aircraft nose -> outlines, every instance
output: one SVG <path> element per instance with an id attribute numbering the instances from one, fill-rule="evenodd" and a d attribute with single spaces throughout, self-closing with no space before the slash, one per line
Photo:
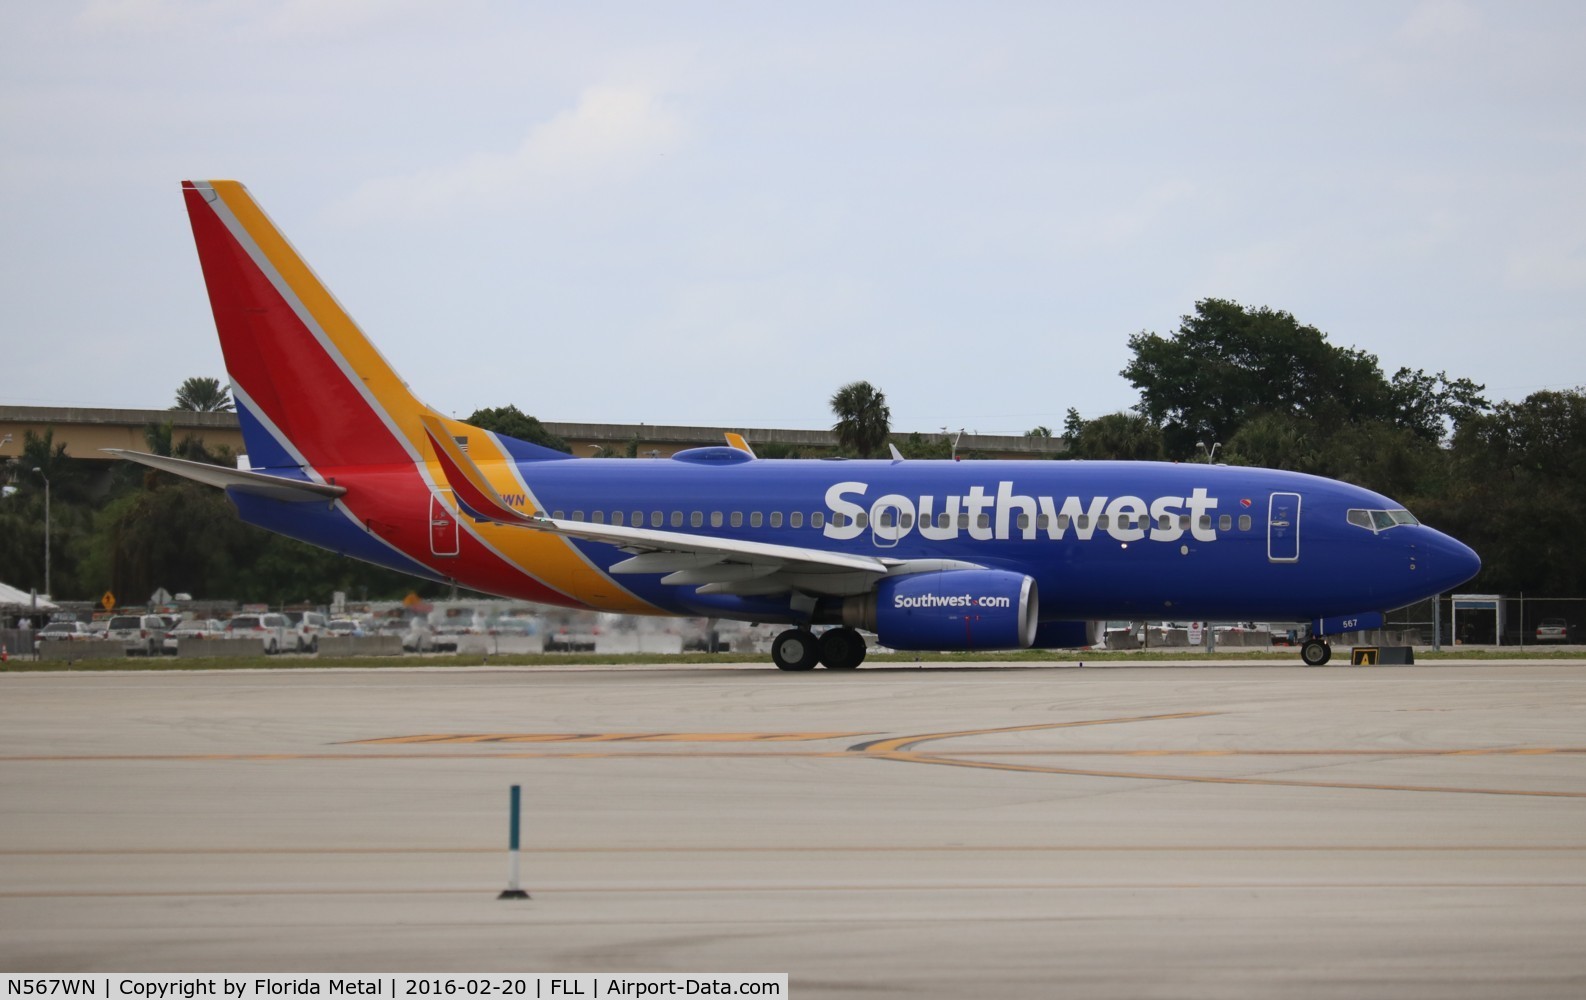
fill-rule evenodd
<path id="1" fill-rule="evenodd" d="M 1481 561 L 1476 552 L 1468 546 L 1454 538 L 1433 530 L 1431 539 L 1427 547 L 1430 558 L 1425 560 L 1427 570 L 1437 586 L 1438 592 L 1446 592 L 1468 581 L 1480 571 Z"/>

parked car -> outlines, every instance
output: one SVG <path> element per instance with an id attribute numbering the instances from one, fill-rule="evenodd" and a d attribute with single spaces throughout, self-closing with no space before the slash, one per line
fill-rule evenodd
<path id="1" fill-rule="evenodd" d="M 310 651 L 317 652 L 319 636 L 325 633 L 329 621 L 327 616 L 318 612 L 304 611 L 306 612 L 284 612 L 285 616 L 291 624 L 296 634 L 293 639 L 293 644 L 298 652 Z"/>
<path id="2" fill-rule="evenodd" d="M 220 621 L 211 619 L 193 619 L 179 622 L 165 632 L 163 644 L 165 652 L 174 655 L 179 651 L 181 643 L 186 641 L 221 638 L 226 637 L 225 627 Z"/>
<path id="3" fill-rule="evenodd" d="M 351 619 L 334 619 L 327 622 L 325 634 L 342 637 L 361 637 L 367 634 L 359 621 Z"/>
<path id="4" fill-rule="evenodd" d="M 432 648 L 431 633 L 429 626 L 417 619 L 385 619 L 380 621 L 376 629 L 376 634 L 400 637 L 403 650 L 407 652 L 428 652 Z"/>
<path id="5" fill-rule="evenodd" d="M 73 621 L 57 621 L 47 625 L 35 636 L 35 649 L 46 641 L 59 641 L 96 640 L 100 638 L 99 634 L 89 626 L 81 622 Z"/>
<path id="6" fill-rule="evenodd" d="M 434 629 L 425 621 L 416 619 L 408 624 L 407 631 L 403 633 L 402 640 L 403 649 L 407 652 L 420 653 L 430 652 L 434 650 Z"/>
<path id="7" fill-rule="evenodd" d="M 159 615 L 145 614 L 141 615 L 116 615 L 109 619 L 105 638 L 109 641 L 122 643 L 126 652 L 136 655 L 159 656 L 163 651 L 163 642 L 167 624 Z"/>
<path id="8" fill-rule="evenodd" d="M 469 620 L 449 620 L 433 628 L 432 647 L 435 651 L 457 652 L 461 636 L 482 635 L 484 630 Z"/>
<path id="9" fill-rule="evenodd" d="M 266 656 L 297 648 L 298 634 L 288 619 L 280 613 L 239 614 L 226 623 L 226 634 L 228 638 L 255 639 L 260 641 Z"/>
<path id="10" fill-rule="evenodd" d="M 537 633 L 537 627 L 534 619 L 517 617 L 507 617 L 498 619 L 488 627 L 487 634 L 495 636 L 515 636 L 524 637 L 533 635 Z"/>
<path id="11" fill-rule="evenodd" d="M 1562 643 L 1568 641 L 1568 625 L 1563 618 L 1542 619 L 1535 631 L 1535 642 L 1555 642 Z"/>

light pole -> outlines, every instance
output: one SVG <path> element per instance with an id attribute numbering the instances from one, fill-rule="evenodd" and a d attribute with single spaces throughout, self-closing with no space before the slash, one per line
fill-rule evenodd
<path id="1" fill-rule="evenodd" d="M 1205 442 L 1197 442 L 1197 447 L 1202 451 L 1207 452 L 1207 464 L 1214 464 L 1215 456 L 1217 449 L 1220 448 L 1221 442 L 1214 442 L 1208 451 Z"/>
<path id="2" fill-rule="evenodd" d="M 32 471 L 40 475 L 45 485 L 45 537 L 44 541 L 45 561 L 45 593 L 48 597 L 52 593 L 51 584 L 50 525 L 50 480 L 40 467 L 34 467 Z"/>

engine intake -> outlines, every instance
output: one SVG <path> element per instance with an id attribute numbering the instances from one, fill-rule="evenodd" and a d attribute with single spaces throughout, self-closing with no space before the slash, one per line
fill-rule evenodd
<path id="1" fill-rule="evenodd" d="M 844 600 L 842 615 L 844 625 L 875 632 L 883 645 L 902 650 L 993 650 L 1029 648 L 1036 637 L 1039 605 L 1036 582 L 1030 576 L 1006 571 L 965 569 L 920 573 L 883 579 L 873 592 Z"/>

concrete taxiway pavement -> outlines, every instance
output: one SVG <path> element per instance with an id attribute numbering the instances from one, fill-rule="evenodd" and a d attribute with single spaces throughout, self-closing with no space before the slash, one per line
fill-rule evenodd
<path id="1" fill-rule="evenodd" d="M 796 997 L 1583 997 L 1586 982 L 1586 660 L 1367 668 L 1230 665 L 876 667 L 786 675 L 766 666 L 335 670 L 0 674 L 0 971 L 680 971 L 787 971 Z M 507 798 L 511 784 L 524 787 L 523 902 L 496 900 L 506 881 Z"/>

